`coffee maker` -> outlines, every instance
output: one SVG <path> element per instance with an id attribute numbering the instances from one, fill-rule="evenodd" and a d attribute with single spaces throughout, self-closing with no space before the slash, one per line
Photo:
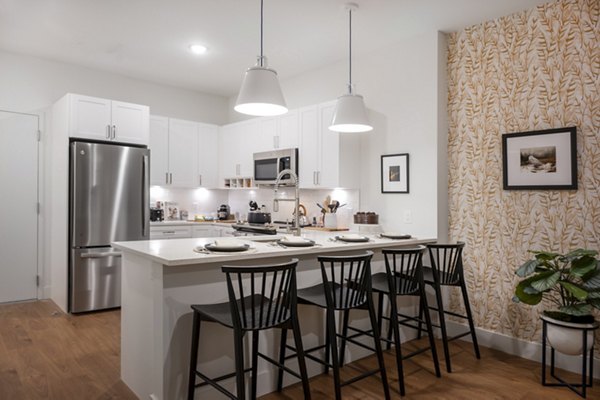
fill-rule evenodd
<path id="1" fill-rule="evenodd" d="M 228 205 L 224 204 L 222 204 L 219 208 L 217 213 L 219 221 L 220 220 L 228 220 L 229 218 L 230 212 L 230 208 Z"/>

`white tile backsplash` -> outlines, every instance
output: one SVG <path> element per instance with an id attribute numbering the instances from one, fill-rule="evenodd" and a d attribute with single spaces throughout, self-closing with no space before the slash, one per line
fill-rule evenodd
<path id="1" fill-rule="evenodd" d="M 264 204 L 268 212 L 272 212 L 272 219 L 282 221 L 293 219 L 293 202 L 279 202 L 279 212 L 273 212 L 274 190 L 265 188 L 257 189 L 234 189 L 228 190 L 199 188 L 195 189 L 181 189 L 152 186 L 150 192 L 151 206 L 155 205 L 157 201 L 169 202 L 180 210 L 188 211 L 190 220 L 195 214 L 210 215 L 216 215 L 217 208 L 222 204 L 228 204 L 231 209 L 231 213 L 239 219 L 245 219 L 249 210 L 249 200 L 257 201 L 259 207 Z M 342 204 L 348 204 L 337 211 L 338 227 L 349 227 L 352 222 L 352 215 L 359 210 L 359 191 L 347 189 L 300 189 L 300 203 L 306 207 L 308 216 L 311 223 L 314 216 L 318 220 L 321 214 L 316 202 L 322 204 L 327 196 L 331 196 L 331 200 L 337 200 Z M 294 188 L 279 188 L 277 194 L 279 198 L 294 198 Z"/>

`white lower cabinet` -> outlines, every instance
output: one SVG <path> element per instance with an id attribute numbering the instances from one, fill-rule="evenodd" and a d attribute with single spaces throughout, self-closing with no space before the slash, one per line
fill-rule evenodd
<path id="1" fill-rule="evenodd" d="M 199 226 L 194 226 L 193 229 L 192 237 L 195 238 L 200 238 L 219 237 L 221 236 L 221 232 L 219 228 L 219 227 L 208 225 L 205 226 L 201 225 Z"/>
<path id="2" fill-rule="evenodd" d="M 192 236 L 192 226 L 161 226 L 157 227 L 155 226 L 151 226 L 150 231 L 150 240 L 161 239 L 168 239 L 191 238 Z"/>

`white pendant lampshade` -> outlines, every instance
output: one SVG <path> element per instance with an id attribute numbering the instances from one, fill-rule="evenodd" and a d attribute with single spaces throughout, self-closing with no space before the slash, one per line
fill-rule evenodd
<path id="1" fill-rule="evenodd" d="M 352 82 L 352 65 L 351 61 L 352 37 L 352 11 L 357 11 L 358 5 L 354 3 L 349 3 L 345 6 L 349 13 L 349 73 L 348 92 L 338 97 L 332 122 L 329 128 L 332 131 L 343 133 L 357 133 L 370 131 L 374 128 L 370 125 L 363 99 L 361 95 L 354 93 L 354 88 Z"/>
<path id="2" fill-rule="evenodd" d="M 349 93 L 338 97 L 334 114 L 331 125 L 329 127 L 330 130 L 343 133 L 354 133 L 371 131 L 373 128 L 369 122 L 363 98 L 361 95 Z"/>
<path id="3" fill-rule="evenodd" d="M 263 54 L 263 0 L 261 0 L 260 35 L 260 54 L 257 63 L 254 67 L 248 68 L 244 77 L 234 110 L 241 113 L 254 116 L 271 116 L 284 114 L 288 111 L 278 79 L 276 71 L 267 67 L 267 63 L 266 58 Z"/>
<path id="4" fill-rule="evenodd" d="M 249 115 L 258 116 L 271 116 L 284 114 L 288 111 L 278 79 L 276 71 L 266 67 L 263 62 L 263 66 L 258 65 L 250 68 L 246 71 L 238 97 L 234 109 L 238 112 Z"/>

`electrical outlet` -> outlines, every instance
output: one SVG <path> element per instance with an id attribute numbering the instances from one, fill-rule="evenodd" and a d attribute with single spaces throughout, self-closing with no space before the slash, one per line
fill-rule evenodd
<path id="1" fill-rule="evenodd" d="M 410 210 L 404 210 L 403 217 L 403 222 L 407 224 L 411 224 L 412 222 L 412 211 Z"/>

